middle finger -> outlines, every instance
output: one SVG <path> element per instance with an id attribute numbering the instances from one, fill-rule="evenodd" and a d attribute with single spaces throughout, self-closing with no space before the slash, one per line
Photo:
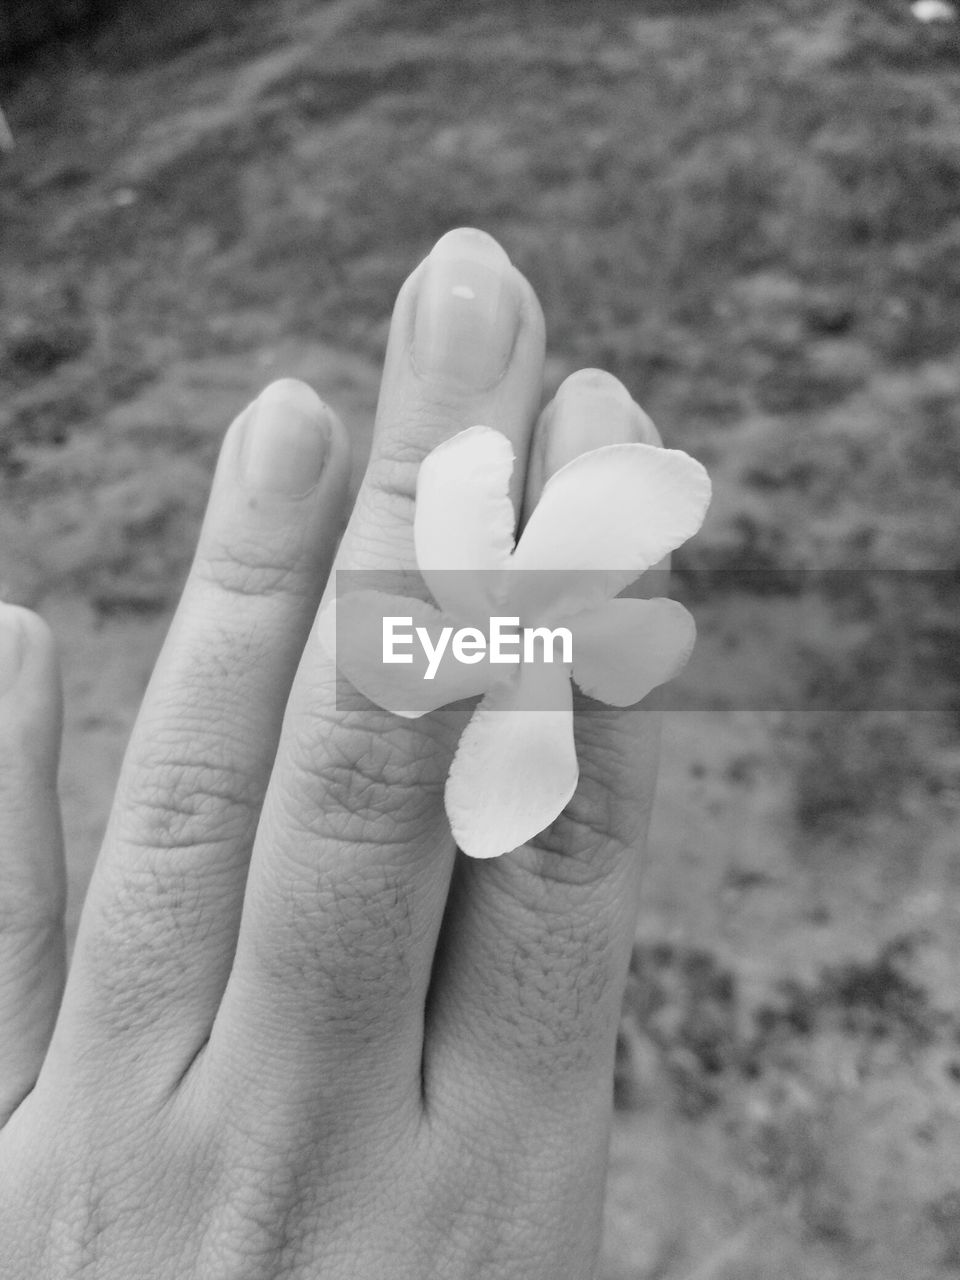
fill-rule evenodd
<path id="1" fill-rule="evenodd" d="M 402 721 L 343 691 L 315 633 L 307 644 L 294 686 L 251 863 L 235 964 L 207 1051 L 210 1071 L 257 1056 L 257 1087 L 295 1103 L 296 1080 L 314 1097 L 318 1079 L 327 1079 L 339 1106 L 345 1091 L 390 1107 L 419 1080 L 424 1004 L 455 851 L 443 807 L 442 790 L 462 710 L 454 707 L 421 721 Z M 412 524 L 419 463 L 441 441 L 476 422 L 494 426 L 510 438 L 517 458 L 513 478 L 515 506 L 522 491 L 528 443 L 543 387 L 544 321 L 533 291 L 494 240 L 465 228 L 445 236 L 402 288 L 393 316 L 370 464 L 336 564 L 337 569 L 390 570 L 415 568 Z"/>

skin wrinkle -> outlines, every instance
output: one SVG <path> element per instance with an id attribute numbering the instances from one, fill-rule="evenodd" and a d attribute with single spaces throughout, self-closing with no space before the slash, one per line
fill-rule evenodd
<path id="1" fill-rule="evenodd" d="M 291 739 L 291 772 L 297 786 L 285 785 L 284 820 L 322 839 L 342 838 L 348 826 L 352 840 L 402 849 L 422 826 L 431 827 L 442 817 L 442 789 L 449 760 L 435 750 L 436 738 L 446 738 L 445 716 L 421 722 L 400 721 L 385 713 L 344 711 L 334 712 L 326 709 L 300 712 Z M 313 796 L 323 795 L 324 805 L 311 806 L 299 792 L 309 782 Z M 304 815 L 311 814 L 309 824 Z"/>
<path id="2" fill-rule="evenodd" d="M 378 492 L 398 498 L 408 518 L 404 525 L 411 534 L 419 469 L 425 456 L 432 446 L 431 442 L 440 443 L 448 437 L 450 419 L 463 416 L 464 410 L 461 396 L 450 397 L 425 389 L 426 393 L 415 407 L 410 407 L 383 423 L 376 451 L 371 460 L 367 475 L 371 495 Z"/>
<path id="3" fill-rule="evenodd" d="M 368 533 L 351 539 L 350 550 L 354 570 L 382 570 L 385 564 L 390 566 L 389 571 L 406 571 L 414 569 L 413 552 L 407 557 L 398 556 L 398 545 L 405 532 L 400 525 L 393 526 L 391 521 L 383 519 L 379 523 L 378 532 L 374 535 Z"/>
<path id="4" fill-rule="evenodd" d="M 630 740 L 643 742 L 647 751 L 633 752 L 634 763 L 626 768 L 615 744 L 603 740 L 607 727 L 598 724 L 595 731 L 599 741 L 588 745 L 582 741 L 583 735 L 594 736 L 590 728 L 578 728 L 575 721 L 575 730 L 580 736 L 577 747 L 582 769 L 577 791 L 563 813 L 529 847 L 544 856 L 535 859 L 537 875 L 567 885 L 604 884 L 613 870 L 625 863 L 624 854 L 642 849 L 654 798 L 654 787 L 652 778 L 640 802 L 634 793 L 639 775 L 652 773 L 645 758 L 648 751 L 655 759 L 657 736 L 636 735 Z M 517 858 L 518 865 L 526 865 L 524 859 Z M 613 778 L 614 769 L 621 777 Z"/>
<path id="5" fill-rule="evenodd" d="M 231 598 L 252 599 L 267 601 L 278 598 L 311 599 L 318 595 L 318 586 L 312 564 L 303 564 L 303 551 L 298 547 L 285 550 L 283 556 L 256 558 L 253 553 L 259 546 L 252 540 L 249 546 L 239 540 L 226 547 L 218 555 L 214 547 L 205 549 L 203 556 L 198 558 L 192 571 L 196 576 L 196 587 L 208 587 Z"/>
<path id="6" fill-rule="evenodd" d="M 199 763 L 229 769 L 235 759 L 244 759 L 251 735 L 255 733 L 264 762 L 269 765 L 268 739 L 245 691 L 244 670 L 263 659 L 267 637 L 262 645 L 247 645 L 217 662 L 197 664 L 183 674 L 183 690 L 194 695 L 189 705 L 176 704 L 177 718 L 172 729 L 165 700 L 160 695 L 150 717 L 145 717 L 139 726 L 129 754 L 134 768 L 142 762 L 147 770 L 163 765 L 163 751 L 183 754 L 189 763 L 196 754 L 195 744 L 199 742 L 209 757 L 200 756 Z M 206 701 L 211 684 L 224 694 L 216 712 Z"/>
<path id="7" fill-rule="evenodd" d="M 227 780 L 227 771 L 189 766 L 167 767 L 167 782 L 158 782 L 155 790 L 148 791 L 145 783 L 124 793 L 135 798 L 138 813 L 130 824 L 119 818 L 113 835 L 126 852 L 139 851 L 153 862 L 160 877 L 165 873 L 165 866 L 150 855 L 193 850 L 200 862 L 216 849 L 241 845 L 253 832 L 263 788 L 248 786 L 246 794 L 234 790 Z"/>
<path id="8" fill-rule="evenodd" d="M 325 795 L 329 796 L 332 805 L 364 823 L 379 822 L 386 818 L 401 820 L 403 808 L 410 808 L 413 797 L 406 791 L 407 776 L 400 780 L 387 761 L 379 768 L 377 758 L 383 754 L 371 745 L 369 754 L 360 756 L 349 762 L 333 760 L 326 761 L 318 772 L 318 779 L 322 779 Z M 394 837 L 389 843 L 400 843 L 400 839 Z M 413 813 L 414 821 L 419 817 L 419 813 Z M 403 836 L 401 827 L 396 836 Z"/>
<path id="9" fill-rule="evenodd" d="M 197 728 L 180 724 L 174 734 L 150 733 L 148 724 L 138 733 L 125 766 L 109 837 L 120 842 L 125 848 L 153 851 L 193 848 L 200 850 L 250 838 L 258 815 L 266 782 L 266 761 L 262 777 L 251 772 L 249 766 L 234 765 L 231 738 L 242 736 L 245 726 L 224 724 L 225 741 L 203 731 L 207 716 L 200 715 Z"/>
<path id="10" fill-rule="evenodd" d="M 275 1260 L 284 1250 L 294 1212 L 304 1201 L 298 1192 L 303 1182 L 303 1174 L 294 1163 L 288 1150 L 282 1167 L 275 1161 L 248 1170 L 249 1150 L 243 1150 L 241 1162 L 231 1167 L 218 1184 L 215 1206 L 197 1254 L 197 1273 L 212 1280 L 219 1276 L 233 1280 L 259 1280 L 266 1275 L 279 1276 L 283 1272 L 272 1265 L 268 1273 L 264 1264 Z"/>
<path id="11" fill-rule="evenodd" d="M 220 730 L 222 720 L 228 712 L 239 719 L 236 737 L 232 738 L 227 723 L 227 745 L 244 743 L 254 726 L 247 703 L 248 674 L 251 666 L 265 663 L 275 649 L 290 643 L 287 619 L 252 620 L 239 632 L 234 620 L 225 623 L 222 600 L 218 611 L 205 604 L 206 617 L 193 619 L 190 652 L 186 654 L 182 635 L 174 629 L 171 650 L 164 656 L 167 665 L 175 669 L 178 683 L 177 708 L 182 708 L 186 725 L 178 718 L 175 729 L 168 735 L 174 740 L 192 741 L 191 714 L 199 716 L 196 728 L 209 739 L 215 738 L 210 729 Z M 143 721 L 142 730 L 150 730 L 151 720 L 158 722 L 157 732 L 163 733 L 163 723 L 170 724 L 162 692 L 151 718 Z M 196 708 L 191 708 L 182 694 L 191 690 L 196 692 Z M 217 709 L 207 706 L 211 686 L 217 690 Z M 203 652 L 198 656 L 193 646 L 197 642 Z"/>
<path id="12" fill-rule="evenodd" d="M 627 861 L 639 859 L 645 823 L 640 823 L 622 836 L 610 836 L 610 824 L 603 795 L 598 786 L 595 799 L 590 795 L 591 787 L 589 779 L 582 791 L 575 795 L 566 808 L 545 831 L 513 858 L 518 870 L 532 870 L 536 881 L 552 881 L 569 889 L 602 885 Z"/>
<path id="13" fill-rule="evenodd" d="M 215 543 L 196 559 L 188 589 L 196 594 L 195 618 L 206 614 L 215 618 L 223 608 L 244 610 L 244 615 L 258 622 L 273 617 L 275 610 L 267 608 L 276 601 L 295 607 L 303 602 L 317 599 L 323 587 L 323 574 L 317 572 L 321 559 L 315 548 L 293 547 L 275 555 L 262 555 L 256 545 L 247 546 L 248 533 L 232 536 L 222 549 Z M 241 639 L 245 632 L 235 628 L 234 639 Z M 309 525 L 299 533 L 299 539 L 305 538 L 309 530 Z"/>
<path id="14" fill-rule="evenodd" d="M 80 1174 L 64 1179 L 63 1188 L 72 1188 L 58 1208 L 54 1208 L 47 1221 L 47 1242 L 49 1250 L 48 1274 L 52 1276 L 69 1276 L 71 1280 L 96 1280 L 96 1268 L 101 1240 L 113 1224 L 115 1217 L 106 1210 L 110 1188 L 102 1162 L 95 1162 L 96 1143 L 91 1142 L 84 1152 L 75 1143 L 65 1162 L 68 1172 L 71 1157 L 81 1169 Z"/>

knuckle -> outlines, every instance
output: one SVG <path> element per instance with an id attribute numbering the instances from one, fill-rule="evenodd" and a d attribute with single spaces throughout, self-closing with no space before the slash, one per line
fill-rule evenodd
<path id="1" fill-rule="evenodd" d="M 189 734 L 180 727 L 174 736 L 156 735 L 140 746 L 130 761 L 123 782 L 122 802 L 118 807 L 118 829 L 124 845 L 160 851 L 214 846 L 248 837 L 262 798 L 262 781 L 231 761 L 228 741 L 204 740 L 205 753 L 189 746 Z"/>
<path id="2" fill-rule="evenodd" d="M 558 818 L 532 843 L 538 879 L 589 890 L 617 879 L 627 864 L 632 864 L 640 857 L 652 806 L 655 771 L 655 739 L 642 740 L 630 725 L 617 729 L 614 709 L 600 708 L 577 721 L 576 728 L 580 775 L 576 793 Z"/>
<path id="3" fill-rule="evenodd" d="M 196 581 L 216 588 L 232 596 L 270 598 L 282 595 L 309 596 L 315 589 L 314 576 L 306 571 L 302 554 L 303 529 L 299 526 L 276 531 L 273 536 L 265 536 L 261 530 L 251 531 L 231 529 L 229 538 L 207 538 L 194 566 L 193 575 Z"/>
<path id="4" fill-rule="evenodd" d="M 398 511 L 410 521 L 415 502 L 417 479 L 420 466 L 427 453 L 452 435 L 455 428 L 450 425 L 464 418 L 464 406 L 461 397 L 442 385 L 425 380 L 420 385 L 414 407 L 386 421 L 376 436 L 366 475 L 366 491 L 389 499 L 393 517 Z"/>
<path id="5" fill-rule="evenodd" d="M 603 807 L 587 794 L 582 792 L 571 800 L 566 809 L 552 824 L 531 843 L 530 870 L 532 874 L 531 890 L 535 895 L 542 884 L 559 885 L 568 892 L 601 889 L 617 875 L 626 859 L 633 860 L 640 856 L 639 846 L 627 843 L 611 834 L 609 819 Z M 527 860 L 522 854 L 518 861 L 526 867 Z"/>
<path id="6" fill-rule="evenodd" d="M 291 767 L 281 789 L 288 819 L 315 837 L 345 839 L 360 845 L 404 846 L 424 831 L 435 817 L 441 800 L 444 776 L 435 749 L 424 730 L 373 708 L 359 712 L 343 712 L 334 717 L 328 712 L 302 714 L 291 741 Z"/>
<path id="7" fill-rule="evenodd" d="M 237 866 L 234 850 L 245 848 L 255 824 L 260 800 L 248 777 L 220 761 L 187 758 L 153 744 L 152 755 L 142 755 L 126 779 L 111 840 L 119 855 L 105 861 L 98 892 L 88 899 L 89 928 L 81 931 L 76 943 L 91 994 L 93 1023 L 119 1034 L 149 1024 L 159 1007 L 169 1007 L 205 977 L 194 964 L 196 937 L 211 928 L 209 902 L 230 892 Z"/>
<path id="8" fill-rule="evenodd" d="M 309 1126 L 300 1125 L 298 1133 L 261 1111 L 251 1115 L 249 1107 L 233 1105 L 224 1115 L 211 1167 L 211 1196 L 195 1255 L 195 1275 L 229 1276 L 236 1280 L 277 1280 L 302 1274 L 294 1259 L 305 1250 L 307 1234 L 303 1220 L 309 1197 L 310 1170 L 316 1156 Z"/>

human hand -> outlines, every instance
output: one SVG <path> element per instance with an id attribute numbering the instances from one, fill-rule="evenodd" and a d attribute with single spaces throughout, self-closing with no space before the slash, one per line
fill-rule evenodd
<path id="1" fill-rule="evenodd" d="M 192 570 L 129 743 L 103 848 L 88 891 L 66 987 L 63 978 L 63 856 L 55 788 L 60 709 L 53 641 L 35 614 L 0 607 L 0 1274 L 3 1280 L 326 1277 L 562 1280 L 592 1276 L 598 1247 L 619 1007 L 635 928 L 640 857 L 655 778 L 658 728 L 655 711 L 584 704 L 575 721 L 581 783 L 567 810 L 537 840 L 502 858 L 477 862 L 456 853 L 443 805 L 443 783 L 466 713 L 457 705 L 412 722 L 336 693 L 337 677 L 311 626 L 334 556 L 349 467 L 344 429 L 304 385 L 284 381 L 271 387 L 227 432 Z M 617 381 L 594 370 L 572 375 L 541 415 L 544 321 L 533 291 L 490 237 L 464 229 L 447 235 L 402 287 L 393 318 L 369 467 L 335 562 L 340 569 L 415 569 L 411 513 L 419 463 L 440 441 L 477 422 L 494 425 L 514 443 L 513 501 L 528 514 L 548 476 L 583 451 L 609 443 L 659 440 L 649 421 Z"/>

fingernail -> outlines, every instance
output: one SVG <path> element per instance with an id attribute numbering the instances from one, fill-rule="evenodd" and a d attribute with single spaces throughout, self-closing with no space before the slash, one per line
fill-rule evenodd
<path id="1" fill-rule="evenodd" d="M 606 445 L 622 443 L 654 442 L 648 430 L 652 425 L 621 382 L 603 370 L 585 369 L 571 375 L 558 389 L 546 426 L 545 454 L 546 476 L 550 475 L 586 451 Z"/>
<path id="2" fill-rule="evenodd" d="M 419 373 L 448 378 L 476 390 L 486 389 L 500 380 L 510 361 L 519 328 L 521 303 L 520 283 L 505 252 L 492 237 L 476 229 L 462 228 L 449 232 L 437 242 L 428 259 L 419 290 L 414 329 L 413 360 Z"/>
<path id="3" fill-rule="evenodd" d="M 24 635 L 18 607 L 0 603 L 0 695 L 5 693 L 15 684 L 22 664 L 24 645 Z"/>
<path id="4" fill-rule="evenodd" d="M 244 481 L 251 489 L 291 497 L 302 497 L 309 493 L 320 479 L 329 449 L 330 431 L 328 412 L 320 398 L 306 385 L 293 379 L 283 379 L 269 385 L 252 405 L 241 449 L 241 468 Z"/>

